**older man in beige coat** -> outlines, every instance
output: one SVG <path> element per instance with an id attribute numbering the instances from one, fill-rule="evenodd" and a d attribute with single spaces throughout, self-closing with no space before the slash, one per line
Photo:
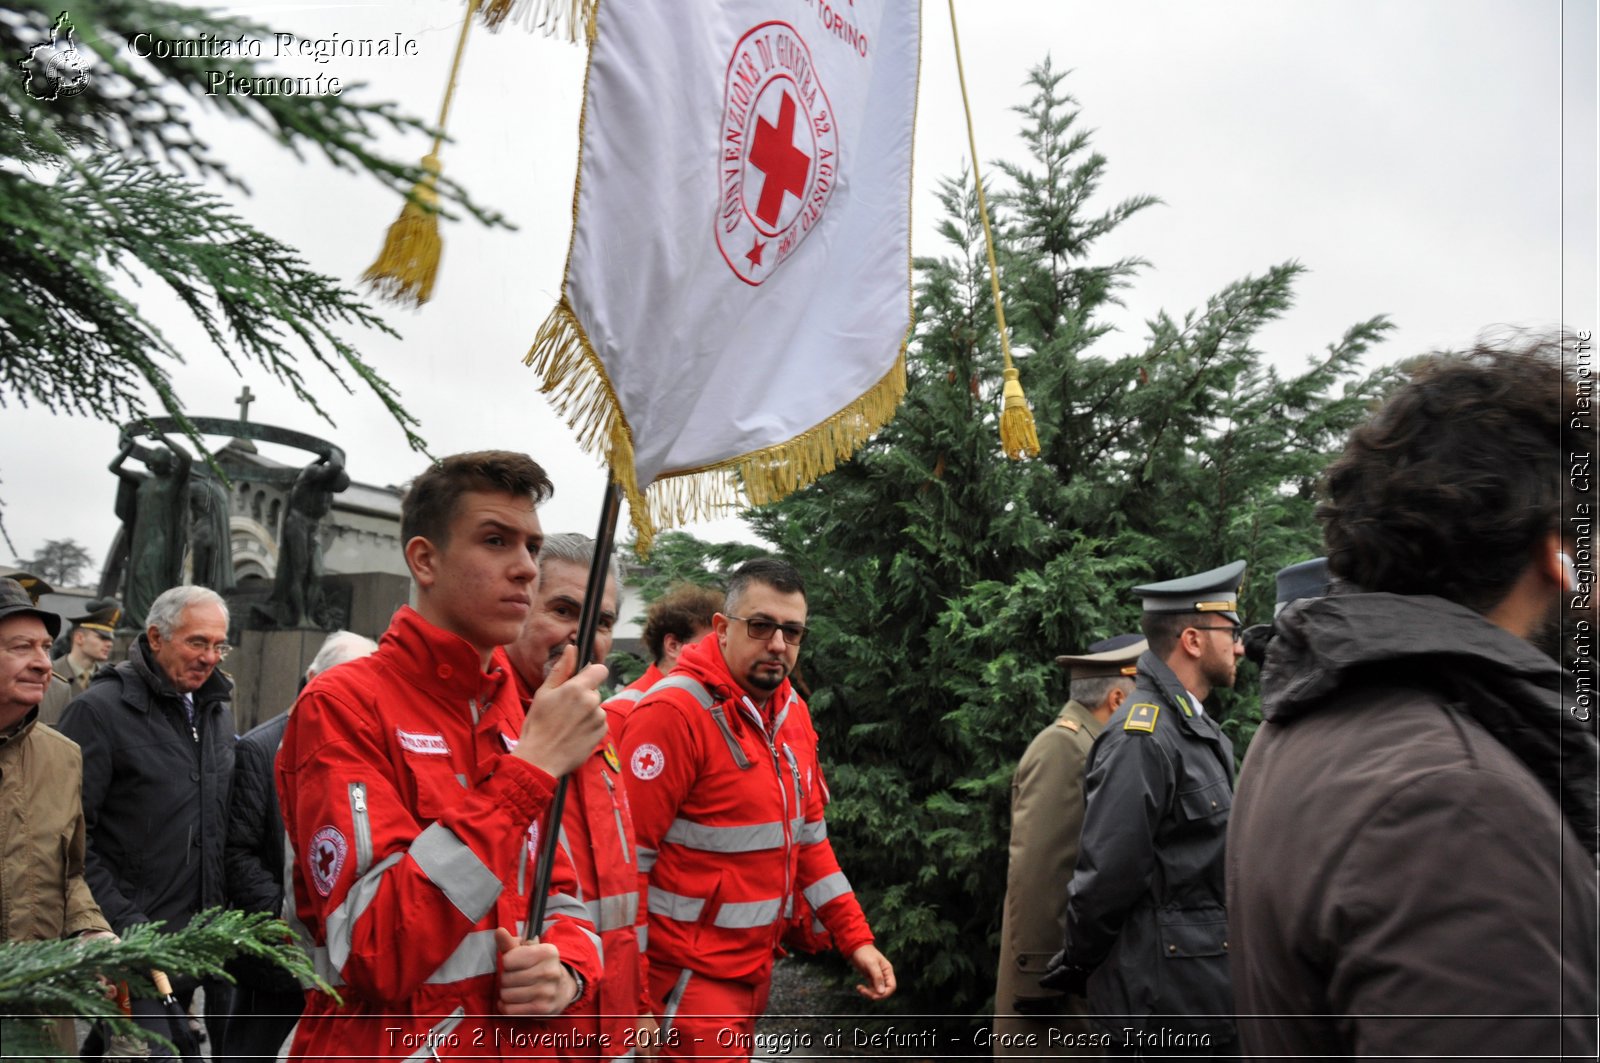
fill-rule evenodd
<path id="1" fill-rule="evenodd" d="M 13 579 L 0 579 L 0 943 L 92 936 L 113 936 L 84 879 L 85 829 L 81 803 L 81 756 L 77 745 L 39 722 L 39 707 L 51 680 L 49 649 L 61 621 L 56 614 L 36 608 L 27 592 Z M 71 1055 L 77 1048 L 71 1021 L 55 1020 L 50 1033 L 60 1050 Z"/>
<path id="2" fill-rule="evenodd" d="M 1133 690 L 1136 661 L 1148 646 L 1143 636 L 1129 634 L 1097 642 L 1083 655 L 1061 655 L 1056 661 L 1071 668 L 1070 699 L 1056 720 L 1033 739 L 1018 765 L 1012 782 L 1012 830 L 995 1005 L 995 1056 L 1097 1056 L 1104 1036 L 1086 1021 L 1084 1000 L 1041 988 L 1037 982 L 1063 939 L 1067 887 L 1075 867 L 1084 809 L 1083 774 L 1088 753 L 1101 728 Z"/>

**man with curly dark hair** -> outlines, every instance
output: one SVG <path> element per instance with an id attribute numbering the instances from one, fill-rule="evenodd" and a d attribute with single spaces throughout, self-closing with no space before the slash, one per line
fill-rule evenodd
<path id="1" fill-rule="evenodd" d="M 1351 439 L 1327 473 L 1322 519 L 1334 593 L 1296 602 L 1278 617 L 1263 676 L 1263 722 L 1242 768 L 1228 837 L 1228 937 L 1245 1054 L 1265 1057 L 1594 1058 L 1596 1005 L 1596 747 L 1587 727 L 1563 697 L 1559 620 L 1578 588 L 1573 559 L 1582 522 L 1594 518 L 1594 484 L 1568 475 L 1562 428 L 1578 401 L 1578 379 L 1564 370 L 1559 340 L 1430 358 Z"/>

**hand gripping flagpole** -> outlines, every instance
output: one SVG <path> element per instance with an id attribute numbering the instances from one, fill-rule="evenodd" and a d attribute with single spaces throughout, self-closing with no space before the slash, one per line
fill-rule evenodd
<path id="1" fill-rule="evenodd" d="M 576 637 L 577 658 L 573 675 L 590 663 L 612 554 L 622 495 L 621 490 L 615 478 L 608 478 Z M 524 937 L 531 939 L 541 934 L 570 775 L 564 775 L 560 779 L 550 806 L 540 845 Z"/>

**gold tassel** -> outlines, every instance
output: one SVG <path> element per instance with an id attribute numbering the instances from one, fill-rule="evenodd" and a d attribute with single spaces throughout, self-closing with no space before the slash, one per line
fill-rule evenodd
<path id="1" fill-rule="evenodd" d="M 442 242 L 438 227 L 438 197 L 435 182 L 442 169 L 438 155 L 430 154 L 421 161 L 426 176 L 413 187 L 411 195 L 397 220 L 389 227 L 383 247 L 376 260 L 361 277 L 379 297 L 396 303 L 420 306 L 430 299 L 441 258 Z"/>
<path id="2" fill-rule="evenodd" d="M 541 326 L 523 363 L 536 371 L 556 411 L 578 434 L 579 447 L 592 453 L 598 449 L 627 500 L 642 557 L 659 530 L 723 515 L 740 505 L 759 505 L 782 498 L 834 469 L 891 419 L 907 388 L 904 342 L 892 367 L 871 389 L 819 424 L 782 443 L 703 468 L 675 470 L 641 490 L 636 478 L 632 434 L 604 369 L 569 302 L 564 296 Z"/>
<path id="3" fill-rule="evenodd" d="M 491 31 L 496 31 L 508 20 L 522 22 L 528 29 L 539 31 L 549 36 L 564 38 L 575 43 L 593 41 L 595 30 L 595 14 L 598 0 L 490 0 L 482 6 L 483 24 Z"/>
<path id="4" fill-rule="evenodd" d="M 993 239 L 989 221 L 984 190 L 978 165 L 978 157 L 956 26 L 954 0 L 948 0 L 959 83 L 961 88 L 980 217 L 985 238 L 991 285 L 1004 364 L 1003 406 L 1000 422 L 1000 434 L 1003 450 L 1013 460 L 1036 456 L 1040 451 L 1034 419 L 1020 383 L 1018 370 L 1013 365 L 1003 307 Z"/>
<path id="5" fill-rule="evenodd" d="M 1040 447 L 1033 417 L 1020 383 L 1018 371 L 1014 368 L 1008 368 L 1004 371 L 1003 404 L 1000 426 L 1000 434 L 1003 450 L 1012 459 L 1038 455 Z"/>
<path id="6" fill-rule="evenodd" d="M 431 150 L 422 160 L 423 178 L 415 185 L 398 219 L 390 226 L 378 257 L 362 276 L 370 289 L 382 298 L 404 305 L 419 307 L 430 299 L 442 255 L 442 240 L 438 225 L 439 201 L 437 181 L 443 169 L 439 154 L 472 20 L 479 7 L 480 0 L 469 0 L 468 9 L 460 30 Z"/>

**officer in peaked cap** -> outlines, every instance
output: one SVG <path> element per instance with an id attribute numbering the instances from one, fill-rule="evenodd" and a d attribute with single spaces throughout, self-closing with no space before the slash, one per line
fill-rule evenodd
<path id="1" fill-rule="evenodd" d="M 1224 854 L 1234 775 L 1233 746 L 1202 705 L 1216 687 L 1231 687 L 1242 650 L 1238 594 L 1246 563 L 1239 561 L 1195 575 L 1133 588 L 1143 605 L 1141 626 L 1150 646 L 1138 659 L 1133 693 L 1111 718 L 1091 750 L 1085 778 L 1086 808 L 1076 869 L 1070 884 L 1063 951 L 1053 958 L 1043 985 L 1071 990 L 1086 985 L 1091 1013 L 1124 1051 L 1141 1055 L 1171 1052 L 1230 1055 L 1236 1043 L 1228 965 Z"/>
<path id="2" fill-rule="evenodd" d="M 1281 568 L 1276 576 L 1277 593 L 1274 613 L 1275 617 L 1289 605 L 1303 598 L 1316 598 L 1325 596 L 1328 592 L 1329 576 L 1326 557 L 1317 557 Z"/>
<path id="3" fill-rule="evenodd" d="M 115 628 L 121 612 L 119 603 L 114 597 L 90 600 L 85 606 L 83 615 L 68 618 L 71 627 L 67 652 L 52 660 L 52 668 L 55 674 L 68 683 L 75 695 L 87 689 L 91 677 L 99 666 L 109 661 L 113 648 Z"/>
<path id="4" fill-rule="evenodd" d="M 1070 996 L 1038 986 L 1051 955 L 1060 947 L 1064 926 L 1067 884 L 1075 867 L 1084 812 L 1083 775 L 1090 748 L 1107 721 L 1133 692 L 1136 659 L 1147 648 L 1144 636 L 1131 633 L 1093 643 L 1084 654 L 1059 656 L 1055 660 L 1070 669 L 1069 699 L 1057 718 L 1034 738 L 1018 764 L 1012 781 L 1010 850 L 995 1003 L 996 1055 L 1036 1056 L 1043 1046 L 1053 1055 L 1099 1055 L 1087 1046 L 1093 1042 L 1082 995 Z"/>
<path id="5" fill-rule="evenodd" d="M 1276 599 L 1274 609 L 1274 622 L 1252 625 L 1244 631 L 1245 657 L 1259 667 L 1264 664 L 1268 646 L 1276 633 L 1275 619 L 1287 606 L 1300 599 L 1322 597 L 1327 593 L 1329 578 L 1326 557 L 1318 557 L 1286 566 L 1276 573 Z"/>

